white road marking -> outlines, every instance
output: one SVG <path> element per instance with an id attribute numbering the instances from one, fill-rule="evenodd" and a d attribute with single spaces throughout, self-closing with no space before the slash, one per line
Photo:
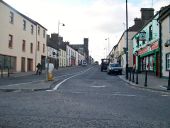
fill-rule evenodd
<path id="1" fill-rule="evenodd" d="M 131 97 L 135 97 L 137 95 L 127 94 L 111 94 L 115 96 L 120 96 Z"/>
<path id="2" fill-rule="evenodd" d="M 102 86 L 92 86 L 90 87 L 97 88 L 103 88 L 107 86 L 104 85 Z"/>
<path id="3" fill-rule="evenodd" d="M 52 90 L 47 90 L 50 91 L 54 91 L 58 89 L 60 85 L 67 81 L 68 80 L 72 78 L 82 74 L 88 71 L 94 67 L 92 67 L 84 71 L 82 71 L 79 73 L 69 77 L 65 79 L 56 85 Z"/>

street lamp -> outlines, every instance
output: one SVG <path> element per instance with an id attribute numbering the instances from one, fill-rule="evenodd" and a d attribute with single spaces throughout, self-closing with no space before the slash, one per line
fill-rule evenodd
<path id="1" fill-rule="evenodd" d="M 128 79 L 128 6 L 127 5 L 128 1 L 126 0 L 126 79 Z"/>
<path id="2" fill-rule="evenodd" d="M 110 45 L 109 47 L 110 41 L 109 36 L 108 38 L 104 39 L 108 41 L 108 50 L 107 48 L 108 52 L 107 54 L 109 54 L 110 48 L 109 50 Z"/>
<path id="3" fill-rule="evenodd" d="M 60 22 L 59 20 L 58 22 L 58 35 L 59 37 L 59 32 L 60 28 L 59 30 L 60 25 L 63 26 L 65 26 L 65 24 Z"/>

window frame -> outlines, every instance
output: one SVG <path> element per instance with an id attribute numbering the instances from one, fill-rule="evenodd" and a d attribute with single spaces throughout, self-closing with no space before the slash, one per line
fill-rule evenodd
<path id="1" fill-rule="evenodd" d="M 22 40 L 22 51 L 25 52 L 26 50 L 26 41 L 24 40 Z"/>
<path id="2" fill-rule="evenodd" d="M 33 43 L 30 43 L 30 53 L 33 53 Z"/>
<path id="3" fill-rule="evenodd" d="M 166 62 L 166 71 L 170 71 L 170 51 L 168 54 L 167 52 L 165 57 L 167 58 L 165 58 Z M 169 65 L 168 63 L 169 62 Z M 168 60 L 169 60 L 169 61 L 168 61 Z"/>
<path id="4" fill-rule="evenodd" d="M 9 34 L 9 39 L 8 48 L 11 48 L 12 50 L 13 46 L 13 35 Z"/>
<path id="5" fill-rule="evenodd" d="M 34 34 L 34 27 L 35 26 L 31 25 L 31 34 Z"/>
<path id="6" fill-rule="evenodd" d="M 38 41 L 37 47 L 37 51 L 40 51 L 40 42 Z"/>
<path id="7" fill-rule="evenodd" d="M 11 10 L 10 13 L 10 21 L 8 21 L 12 24 L 14 24 L 14 14 Z"/>
<path id="8" fill-rule="evenodd" d="M 26 21 L 27 20 L 23 19 L 23 30 L 27 31 L 26 30 Z"/>

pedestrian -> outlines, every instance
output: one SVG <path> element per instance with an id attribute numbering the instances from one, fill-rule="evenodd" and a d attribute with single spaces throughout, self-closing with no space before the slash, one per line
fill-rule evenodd
<path id="1" fill-rule="evenodd" d="M 41 73 L 41 64 L 39 62 L 36 67 L 37 67 L 36 75 L 40 75 Z"/>

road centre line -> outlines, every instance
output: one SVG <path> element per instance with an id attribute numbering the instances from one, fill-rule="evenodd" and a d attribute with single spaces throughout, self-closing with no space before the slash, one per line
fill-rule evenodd
<path id="1" fill-rule="evenodd" d="M 72 78 L 82 74 L 88 71 L 94 67 L 92 67 L 84 71 L 82 71 L 79 73 L 69 77 L 65 79 L 56 85 L 52 90 L 47 90 L 50 91 L 54 91 L 58 89 L 60 85 L 67 81 L 68 80 Z"/>

